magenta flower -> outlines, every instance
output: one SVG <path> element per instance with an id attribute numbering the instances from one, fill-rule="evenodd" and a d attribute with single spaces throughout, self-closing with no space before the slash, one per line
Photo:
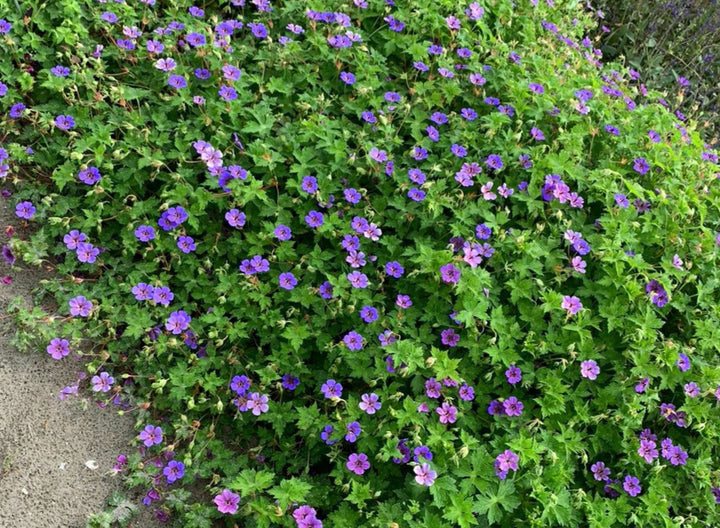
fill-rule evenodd
<path id="1" fill-rule="evenodd" d="M 46 350 L 51 356 L 54 359 L 58 360 L 68 355 L 70 351 L 69 344 L 67 340 L 58 338 L 54 338 L 47 347 Z"/>
<path id="2" fill-rule="evenodd" d="M 599 461 L 594 464 L 590 468 L 593 473 L 595 480 L 601 481 L 605 481 L 609 480 L 610 469 L 606 467 L 604 463 Z"/>
<path id="3" fill-rule="evenodd" d="M 372 415 L 373 414 L 382 407 L 382 405 L 377 395 L 373 393 L 369 394 L 366 393 L 361 396 L 361 400 L 362 400 L 359 404 L 359 408 L 364 411 L 368 414 Z"/>
<path id="4" fill-rule="evenodd" d="M 91 380 L 92 386 L 93 384 L 92 390 L 95 392 L 109 392 L 111 389 L 115 379 L 106 372 L 102 372 L 98 375 L 95 375 Z"/>
<path id="5" fill-rule="evenodd" d="M 646 462 L 651 463 L 658 457 L 658 451 L 656 448 L 656 442 L 651 440 L 642 439 L 640 442 L 640 446 L 637 452 L 640 456 L 646 460 Z"/>
<path id="6" fill-rule="evenodd" d="M 599 367 L 594 360 L 590 360 L 581 362 L 581 376 L 591 380 L 595 380 L 600 371 Z"/>
<path id="7" fill-rule="evenodd" d="M 358 475 L 362 475 L 370 466 L 367 455 L 363 453 L 358 454 L 354 453 L 349 456 L 346 466 L 348 469 Z"/>
<path id="8" fill-rule="evenodd" d="M 432 486 L 437 475 L 435 471 L 431 470 L 429 464 L 425 463 L 414 467 L 415 479 L 418 484 L 426 486 Z"/>
<path id="9" fill-rule="evenodd" d="M 74 298 L 69 301 L 70 312 L 72 316 L 78 316 L 85 317 L 89 315 L 90 310 L 92 310 L 93 306 L 92 302 L 88 301 L 84 296 L 79 296 Z"/>
<path id="10" fill-rule="evenodd" d="M 567 310 L 569 315 L 574 315 L 580 311 L 583 307 L 581 303 L 579 298 L 575 296 L 564 296 L 562 302 L 561 307 Z"/>
<path id="11" fill-rule="evenodd" d="M 460 386 L 458 393 L 460 398 L 464 401 L 473 401 L 475 397 L 474 388 L 466 384 Z"/>
<path id="12" fill-rule="evenodd" d="M 142 441 L 146 447 L 150 447 L 162 443 L 163 439 L 163 433 L 161 427 L 149 424 L 138 434 L 138 439 Z"/>
<path id="13" fill-rule="evenodd" d="M 213 501 L 216 505 L 220 513 L 233 514 L 237 513 L 240 496 L 232 492 L 228 489 L 225 489 L 222 493 L 216 496 Z"/>

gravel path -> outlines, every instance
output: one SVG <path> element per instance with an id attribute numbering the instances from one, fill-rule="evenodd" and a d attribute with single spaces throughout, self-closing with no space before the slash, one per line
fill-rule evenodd
<path id="1" fill-rule="evenodd" d="M 76 381 L 81 364 L 69 356 L 60 361 L 53 360 L 44 350 L 22 354 L 11 347 L 9 340 L 14 331 L 4 312 L 9 302 L 20 295 L 30 301 L 29 293 L 45 275 L 39 270 L 11 268 L 0 258 L 0 276 L 10 275 L 14 281 L 10 285 L 0 282 L 0 528 L 85 528 L 88 516 L 103 510 L 109 494 L 120 486 L 120 478 L 108 475 L 118 453 L 128 453 L 128 444 L 135 435 L 132 417 L 119 417 L 112 409 L 101 409 L 84 394 L 61 402 L 58 397 L 60 390 Z M 5 226 L 17 224 L 9 199 L 0 197 L 0 246 L 7 242 Z M 160 526 L 146 507 L 139 505 L 145 513 L 130 526 L 142 528 L 153 528 Z"/>

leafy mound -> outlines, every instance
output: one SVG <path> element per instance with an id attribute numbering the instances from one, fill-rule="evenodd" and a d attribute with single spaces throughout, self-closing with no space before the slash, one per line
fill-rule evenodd
<path id="1" fill-rule="evenodd" d="M 208 2 L 205 7 L 151 0 L 86 6 L 74 0 L 61 0 L 0 24 L 4 176 L 15 185 L 18 216 L 37 229 L 28 241 L 15 237 L 8 251 L 57 269 L 57 279 L 44 285 L 59 303 L 61 316 L 18 310 L 22 345 L 40 347 L 59 360 L 74 353 L 88 358 L 91 377 L 63 390 L 63 398 L 89 385 L 101 400 L 137 415 L 138 451 L 117 460 L 130 485 L 144 485 L 159 518 L 173 517 L 179 526 L 419 527 L 470 526 L 700 526 L 717 524 L 718 384 L 718 222 L 717 157 L 629 74 L 603 67 L 589 37 L 594 15 L 577 2 L 487 0 L 459 5 L 449 0 L 321 2 Z"/>

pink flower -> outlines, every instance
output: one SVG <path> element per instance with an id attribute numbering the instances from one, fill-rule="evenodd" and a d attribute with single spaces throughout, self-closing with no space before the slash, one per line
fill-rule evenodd
<path id="1" fill-rule="evenodd" d="M 425 463 L 414 467 L 415 479 L 418 484 L 426 486 L 432 486 L 437 475 L 435 471 L 431 470 L 429 464 Z"/>
<path id="2" fill-rule="evenodd" d="M 372 415 L 383 406 L 379 401 L 379 397 L 373 393 L 371 394 L 364 394 L 360 397 L 362 401 L 359 404 L 359 408 L 364 411 L 368 414 Z"/>
<path id="3" fill-rule="evenodd" d="M 215 497 L 213 502 L 217 505 L 218 511 L 222 513 L 233 514 L 237 512 L 240 499 L 240 496 L 236 494 L 231 492 L 229 489 L 225 489 L 223 492 Z"/>
<path id="4" fill-rule="evenodd" d="M 446 424 L 451 423 L 455 423 L 456 421 L 457 408 L 453 406 L 446 402 L 444 402 L 441 407 L 437 408 L 436 411 L 439 415 L 440 423 Z"/>

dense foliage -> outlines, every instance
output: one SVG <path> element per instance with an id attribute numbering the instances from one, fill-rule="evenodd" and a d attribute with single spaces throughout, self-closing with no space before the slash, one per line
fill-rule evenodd
<path id="1" fill-rule="evenodd" d="M 580 2 L 486 0 L 460 3 L 451 0 L 243 1 L 197 3 L 150 0 L 86 4 L 78 0 L 29 3 L 0 22 L 1 175 L 12 190 L 19 224 L 31 226 L 33 235 L 14 237 L 3 255 L 55 268 L 57 277 L 43 286 L 58 301 L 58 315 L 12 307 L 22 328 L 18 344 L 41 349 L 62 362 L 77 354 L 88 359 L 89 376 L 62 390 L 63 399 L 89 387 L 101 400 L 137 417 L 137 450 L 119 457 L 116 471 L 147 491 L 145 502 L 177 526 L 314 527 L 578 526 L 717 526 L 719 357 L 720 346 L 717 159 L 694 130 L 658 103 L 659 94 L 637 83 L 635 72 L 603 66 L 590 38 L 597 17 Z"/>
<path id="2" fill-rule="evenodd" d="M 701 123 L 700 132 L 712 143 L 720 139 L 720 128 L 717 123 L 717 115 L 720 110 L 720 93 L 717 80 L 720 73 L 720 3 L 716 0 L 651 0 L 643 2 L 620 0 L 597 0 L 592 3 L 600 9 L 603 16 L 601 28 L 603 34 L 601 48 L 606 59 L 625 59 L 630 66 L 642 71 L 644 82 L 664 92 L 666 102 L 683 121 L 689 117 Z"/>

